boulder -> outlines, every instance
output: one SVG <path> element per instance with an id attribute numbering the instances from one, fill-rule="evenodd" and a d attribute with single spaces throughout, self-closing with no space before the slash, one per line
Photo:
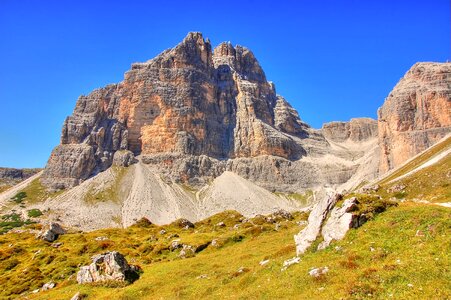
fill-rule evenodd
<path id="1" fill-rule="evenodd" d="M 321 227 L 330 210 L 343 195 L 336 193 L 330 193 L 321 199 L 313 208 L 309 216 L 308 221 L 308 225 L 296 235 L 294 237 L 295 242 L 296 246 L 296 251 L 297 255 L 303 254 L 310 246 L 316 239 L 319 233 L 320 233 Z"/>
<path id="2" fill-rule="evenodd" d="M 113 156 L 113 165 L 125 167 L 127 167 L 131 165 L 137 161 L 134 156 L 133 152 L 132 152 L 128 150 L 119 150 L 121 151 L 116 151 Z"/>
<path id="3" fill-rule="evenodd" d="M 108 252 L 102 254 L 94 255 L 92 258 L 92 263 L 87 266 L 82 266 L 77 274 L 77 282 L 80 284 L 95 282 L 100 282 L 113 280 L 114 281 L 132 281 L 138 277 L 138 267 L 129 265 L 123 255 L 116 251 Z"/>
<path id="4" fill-rule="evenodd" d="M 300 258 L 298 257 L 294 257 L 290 259 L 284 261 L 283 266 L 281 270 L 282 271 L 284 271 L 289 267 L 294 264 L 298 264 L 300 262 Z"/>
<path id="5" fill-rule="evenodd" d="M 52 242 L 56 240 L 59 236 L 65 234 L 66 232 L 61 226 L 60 224 L 56 223 L 51 223 L 48 227 L 43 229 L 39 234 L 38 232 L 37 238 L 43 239 L 44 240 L 48 242 Z"/>
<path id="6" fill-rule="evenodd" d="M 328 273 L 329 269 L 327 266 L 326 267 L 314 268 L 313 269 L 309 271 L 309 275 L 313 277 L 317 278 Z"/>
<path id="7" fill-rule="evenodd" d="M 334 207 L 331 211 L 326 223 L 323 225 L 321 233 L 324 239 L 317 248 L 319 249 L 323 249 L 329 245 L 333 240 L 338 240 L 342 239 L 350 228 L 355 227 L 357 220 L 359 217 L 350 213 L 356 209 L 358 202 L 357 198 L 353 197 L 349 199 L 346 199 L 341 207 Z"/>
<path id="8" fill-rule="evenodd" d="M 56 283 L 55 283 L 51 281 L 46 283 L 42 286 L 41 291 L 46 291 L 52 289 L 56 286 Z"/>

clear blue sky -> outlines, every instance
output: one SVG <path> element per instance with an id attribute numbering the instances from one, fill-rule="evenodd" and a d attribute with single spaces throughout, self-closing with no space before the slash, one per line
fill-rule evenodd
<path id="1" fill-rule="evenodd" d="M 299 112 L 302 119 L 318 129 L 325 122 L 363 116 L 376 118 L 376 111 L 392 88 L 408 69 L 417 61 L 445 61 L 450 59 L 450 0 L 408 1 L 363 1 L 337 0 L 323 1 L 171 1 L 94 1 L 0 0 L 0 166 L 19 167 L 43 167 L 51 151 L 59 142 L 61 127 L 66 116 L 72 113 L 77 97 L 103 85 L 120 81 L 132 62 L 145 61 L 180 42 L 189 31 L 200 31 L 216 45 L 223 41 L 246 46 L 252 50 L 265 70 L 268 79 L 275 82 L 278 93 L 284 96 Z"/>

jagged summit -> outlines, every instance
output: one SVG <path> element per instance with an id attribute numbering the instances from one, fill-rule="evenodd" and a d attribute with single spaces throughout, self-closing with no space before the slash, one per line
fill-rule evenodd
<path id="1" fill-rule="evenodd" d="M 326 141 L 301 121 L 297 112 L 280 96 L 276 95 L 275 86 L 268 81 L 258 61 L 250 50 L 241 46 L 234 47 L 229 43 L 222 43 L 212 51 L 210 43 L 198 32 L 190 32 L 181 43 L 145 63 L 135 63 L 126 74 L 123 82 L 93 91 L 90 95 L 79 97 L 73 114 L 64 123 L 60 145 L 52 153 L 42 179 L 45 185 L 55 188 L 70 187 L 111 166 L 116 152 L 128 150 L 135 155 L 175 154 L 196 156 L 203 155 L 221 160 L 242 157 L 254 157 L 262 155 L 271 155 L 295 161 L 310 152 L 310 142 L 301 140 L 308 137 L 321 146 L 327 146 Z"/>

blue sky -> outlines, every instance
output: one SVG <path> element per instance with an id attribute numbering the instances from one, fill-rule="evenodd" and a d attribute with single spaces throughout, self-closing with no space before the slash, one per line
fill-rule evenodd
<path id="1" fill-rule="evenodd" d="M 275 82 L 278 93 L 284 96 L 299 112 L 302 119 L 318 129 L 325 122 L 366 116 L 376 118 L 376 112 L 390 91 L 407 70 L 417 61 L 450 61 L 450 0 L 408 1 L 353 1 L 349 0 L 333 1 L 157 1 L 52 1 L 0 0 L 0 166 L 17 167 L 43 167 L 51 151 L 59 142 L 62 123 L 67 115 L 71 114 L 78 96 L 110 83 L 120 82 L 132 62 L 145 61 L 180 42 L 189 31 L 200 31 L 212 41 L 213 46 L 225 41 L 246 46 L 252 50 L 263 67 L 268 79 Z"/>

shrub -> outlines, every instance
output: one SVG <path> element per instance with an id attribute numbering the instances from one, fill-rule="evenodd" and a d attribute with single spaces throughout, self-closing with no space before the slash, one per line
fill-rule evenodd
<path id="1" fill-rule="evenodd" d="M 32 210 L 28 210 L 28 217 L 36 218 L 37 217 L 41 216 L 43 213 L 38 209 L 30 209 Z"/>
<path id="2" fill-rule="evenodd" d="M 22 192 L 24 191 L 18 193 L 13 197 L 10 199 L 12 200 L 18 204 L 22 203 L 23 201 L 27 196 L 26 192 Z"/>

